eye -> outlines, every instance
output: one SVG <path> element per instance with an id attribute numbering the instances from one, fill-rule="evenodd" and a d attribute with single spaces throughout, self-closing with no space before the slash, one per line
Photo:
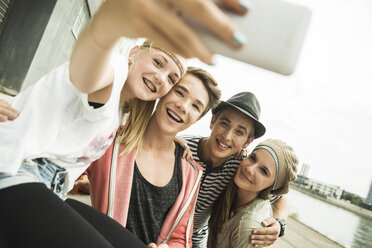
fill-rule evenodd
<path id="1" fill-rule="evenodd" d="M 176 82 L 176 81 L 175 77 L 170 75 L 169 77 L 168 75 L 168 77 L 170 84 L 174 85 Z"/>
<path id="2" fill-rule="evenodd" d="M 199 112 L 200 112 L 200 109 L 198 105 L 196 104 L 191 105 Z"/>
<path id="3" fill-rule="evenodd" d="M 184 96 L 183 92 L 181 90 L 176 89 L 173 91 L 177 94 L 175 95 L 178 95 L 182 97 Z"/>
<path id="4" fill-rule="evenodd" d="M 257 161 L 256 160 L 255 156 L 253 155 L 255 154 L 251 154 L 250 156 L 249 154 L 249 160 L 253 162 Z"/>
<path id="5" fill-rule="evenodd" d="M 159 59 L 155 58 L 153 60 L 155 65 L 160 68 L 163 68 L 163 64 Z"/>
<path id="6" fill-rule="evenodd" d="M 229 127 L 227 126 L 229 125 L 225 122 L 220 122 L 220 125 L 225 128 Z"/>
<path id="7" fill-rule="evenodd" d="M 243 136 L 244 134 L 244 132 L 240 130 L 236 130 L 235 133 L 239 136 Z"/>
<path id="8" fill-rule="evenodd" d="M 266 176 L 268 175 L 268 172 L 266 168 L 261 168 L 261 173 Z"/>

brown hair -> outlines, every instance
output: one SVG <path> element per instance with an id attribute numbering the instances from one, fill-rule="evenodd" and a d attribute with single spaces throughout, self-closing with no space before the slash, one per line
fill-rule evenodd
<path id="1" fill-rule="evenodd" d="M 201 115 L 201 117 L 205 115 L 209 110 L 214 108 L 219 104 L 221 95 L 221 91 L 218 87 L 218 85 L 216 81 L 211 74 L 210 74 L 206 71 L 200 68 L 194 67 L 188 67 L 186 74 L 186 75 L 189 74 L 194 76 L 199 79 L 200 79 L 207 91 L 209 99 L 208 105 L 207 106 Z"/>
<path id="2" fill-rule="evenodd" d="M 273 190 L 273 184 L 267 188 L 260 191 L 257 197 L 264 199 L 269 199 L 271 195 L 280 195 L 288 193 L 290 182 L 296 178 L 298 159 L 294 153 L 292 147 L 289 146 L 284 142 L 280 140 L 267 139 L 256 146 L 256 148 L 260 146 L 268 146 L 274 150 L 278 158 L 279 162 L 279 178 L 277 187 Z M 212 243 L 212 247 L 216 247 L 217 241 L 217 236 L 221 231 L 224 223 L 228 221 L 231 213 L 236 203 L 237 198 L 238 186 L 234 183 L 234 176 L 229 183 L 225 191 L 219 196 L 214 204 L 209 222 L 209 232 L 208 243 Z"/>

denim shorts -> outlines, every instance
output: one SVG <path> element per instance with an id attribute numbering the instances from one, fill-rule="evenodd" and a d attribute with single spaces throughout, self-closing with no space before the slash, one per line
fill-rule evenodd
<path id="1" fill-rule="evenodd" d="M 49 160 L 45 158 L 36 158 L 38 159 L 27 160 L 23 161 L 21 166 L 18 171 L 16 175 L 13 176 L 8 174 L 0 173 L 0 189 L 24 183 L 37 182 L 43 183 L 57 195 L 61 197 L 65 180 L 67 173 L 66 169 L 59 166 Z"/>

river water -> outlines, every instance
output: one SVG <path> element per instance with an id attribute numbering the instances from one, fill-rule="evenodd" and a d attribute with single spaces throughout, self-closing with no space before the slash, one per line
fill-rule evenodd
<path id="1" fill-rule="evenodd" d="M 288 194 L 291 206 L 291 214 L 295 214 L 300 221 L 342 245 L 348 248 L 372 248 L 372 220 L 370 220 L 338 207 L 329 204 L 292 189 Z"/>

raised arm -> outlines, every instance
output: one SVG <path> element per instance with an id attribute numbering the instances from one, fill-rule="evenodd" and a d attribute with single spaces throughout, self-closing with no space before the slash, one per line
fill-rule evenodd
<path id="1" fill-rule="evenodd" d="M 92 93 L 109 85 L 113 79 L 113 74 L 108 62 L 111 51 L 122 35 L 130 38 L 146 37 L 158 44 L 186 57 L 197 57 L 207 63 L 211 63 L 212 55 L 196 35 L 178 16 L 176 10 L 184 11 L 207 26 L 230 45 L 236 47 L 242 44 L 236 44 L 234 38 L 235 28 L 230 20 L 215 4 L 212 0 L 190 0 L 186 1 L 172 0 L 105 0 L 78 39 L 72 54 L 70 66 L 70 78 L 76 88 L 85 93 Z M 241 15 L 246 12 L 244 1 L 224 0 L 223 4 Z M 203 9 L 203 15 L 199 14 Z"/>
<path id="2" fill-rule="evenodd" d="M 112 1 L 106 1 L 101 6 L 81 34 L 77 40 L 71 56 L 70 65 L 70 79 L 77 89 L 88 94 L 92 93 L 109 85 L 113 82 L 113 71 L 109 64 L 110 55 L 121 35 L 114 27 L 117 23 L 110 16 L 111 9 L 109 7 L 107 3 Z"/>

